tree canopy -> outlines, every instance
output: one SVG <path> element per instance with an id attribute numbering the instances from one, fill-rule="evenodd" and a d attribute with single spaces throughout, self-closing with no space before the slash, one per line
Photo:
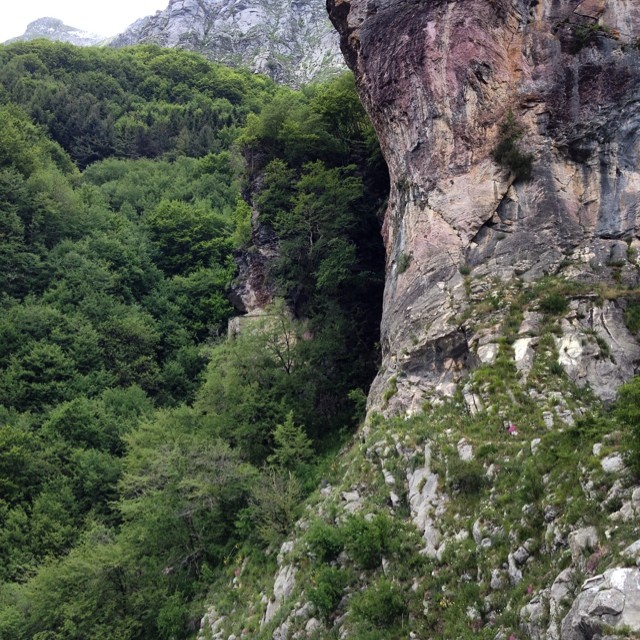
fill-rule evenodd
<path id="1" fill-rule="evenodd" d="M 377 215 L 389 185 L 371 127 L 361 107 L 350 75 L 296 92 L 248 72 L 226 69 L 187 52 L 148 46 L 114 51 L 36 41 L 0 48 L 0 637 L 21 640 L 186 638 L 192 636 L 202 612 L 202 600 L 230 557 L 276 545 L 300 513 L 301 500 L 315 486 L 323 457 L 359 421 L 362 405 L 351 400 L 353 389 L 362 396 L 376 369 L 383 258 Z M 227 320 L 235 313 L 226 294 L 236 273 L 237 252 L 254 253 L 261 228 L 276 238 L 277 256 L 265 273 L 278 299 L 236 337 L 226 338 Z"/>

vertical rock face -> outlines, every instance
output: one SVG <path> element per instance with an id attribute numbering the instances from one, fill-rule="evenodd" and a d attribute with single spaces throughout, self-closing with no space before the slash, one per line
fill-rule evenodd
<path id="1" fill-rule="evenodd" d="M 640 4 L 631 0 L 426 0 L 328 0 L 329 15 L 340 34 L 343 54 L 356 75 L 361 96 L 376 127 L 391 175 L 392 187 L 384 227 L 387 256 L 387 276 L 382 327 L 383 367 L 371 391 L 370 406 L 379 410 L 391 377 L 394 385 L 412 384 L 442 394 L 451 393 L 462 374 L 476 361 L 457 315 L 467 305 L 463 274 L 530 281 L 572 266 L 572 278 L 595 283 L 612 277 L 611 265 L 622 265 L 624 285 L 637 285 L 637 264 L 628 262 L 627 246 L 636 247 L 640 221 Z M 504 135 L 504 124 L 512 119 L 524 132 L 516 145 L 533 159 L 531 179 L 522 179 L 493 160 L 493 151 Z M 405 405 L 415 400 L 407 391 Z"/>
<path id="2" fill-rule="evenodd" d="M 321 0 L 185 0 L 170 0 L 167 9 L 137 21 L 109 44 L 116 47 L 142 43 L 181 48 L 195 51 L 214 61 L 233 66 L 247 66 L 258 72 L 271 76 L 274 80 L 294 85 L 332 75 L 344 69 L 335 33 L 326 17 Z"/>

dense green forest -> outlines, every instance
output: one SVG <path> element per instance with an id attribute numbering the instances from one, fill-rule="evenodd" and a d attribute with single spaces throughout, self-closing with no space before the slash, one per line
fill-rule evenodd
<path id="1" fill-rule="evenodd" d="M 383 259 L 377 217 L 389 183 L 376 141 L 349 75 L 299 91 L 278 87 L 263 77 L 214 65 L 193 54 L 147 46 L 121 50 L 91 49 L 38 41 L 0 48 L 0 638 L 10 640 L 193 638 L 217 569 L 242 554 L 258 554 L 278 543 L 299 514 L 304 496 L 317 483 L 332 447 L 336 448 L 362 415 L 365 391 L 376 370 Z M 235 313 L 226 294 L 236 274 L 236 253 L 253 250 L 251 218 L 253 207 L 260 211 L 259 224 L 276 234 L 279 256 L 269 271 L 279 298 L 265 322 L 254 324 L 234 339 L 226 339 L 227 320 Z"/>

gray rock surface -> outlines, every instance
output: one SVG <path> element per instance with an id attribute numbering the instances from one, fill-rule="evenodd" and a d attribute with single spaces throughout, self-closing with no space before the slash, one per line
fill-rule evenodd
<path id="1" fill-rule="evenodd" d="M 322 0 L 301 0 L 283 2 L 279 0 L 170 0 L 166 9 L 137 21 L 110 42 L 110 46 L 119 47 L 143 43 L 196 51 L 211 60 L 233 66 L 244 66 L 265 74 L 280 82 L 296 85 L 330 76 L 344 69 L 344 63 L 340 54 L 337 36 L 331 26 Z"/>
<path id="2" fill-rule="evenodd" d="M 601 466 L 604 471 L 608 473 L 619 473 L 624 467 L 624 463 L 621 454 L 614 454 L 601 459 Z"/>
<path id="3" fill-rule="evenodd" d="M 59 19 L 48 17 L 43 17 L 28 24 L 26 31 L 23 35 L 8 40 L 3 44 L 9 44 L 13 42 L 26 41 L 42 38 L 53 41 L 69 43 L 78 46 L 94 46 L 104 41 L 107 37 L 92 33 L 66 25 Z"/>
<path id="4" fill-rule="evenodd" d="M 296 568 L 292 565 L 285 565 L 280 568 L 275 576 L 274 585 L 274 592 L 273 597 L 268 602 L 263 621 L 263 625 L 272 620 L 284 602 L 292 593 L 296 583 Z"/>
<path id="5" fill-rule="evenodd" d="M 640 568 L 614 568 L 585 582 L 580 593 L 575 600 L 569 612 L 563 620 L 561 630 L 561 640 L 590 640 L 595 637 L 602 635 L 605 629 L 622 629 L 631 634 L 640 632 Z"/>
<path id="6" fill-rule="evenodd" d="M 389 169 L 392 187 L 383 227 L 387 258 L 381 339 L 383 362 L 368 399 L 371 412 L 402 413 L 438 395 L 451 397 L 469 369 L 493 357 L 489 348 L 474 353 L 463 317 L 480 277 L 508 282 L 516 278 L 527 284 L 557 273 L 584 285 L 558 344 L 563 366 L 578 384 L 589 384 L 602 399 L 612 400 L 619 385 L 639 370 L 640 348 L 623 326 L 624 295 L 599 304 L 597 297 L 601 284 L 635 288 L 640 280 L 637 263 L 625 248 L 640 236 L 640 65 L 634 44 L 640 36 L 640 6 L 627 0 L 609 0 L 598 9 L 603 35 L 581 49 L 576 44 L 576 34 L 594 19 L 576 12 L 576 0 L 539 0 L 533 4 L 512 0 L 407 3 L 402 0 L 328 0 L 330 16 L 340 34 L 346 60 L 355 73 L 360 94 L 376 128 Z M 495 161 L 492 152 L 502 137 L 502 126 L 510 112 L 523 129 L 522 152 L 532 154 L 532 176 L 526 181 Z M 392 376 L 399 380 L 396 401 L 385 408 L 382 398 Z M 536 331 L 536 317 L 528 317 L 522 336 Z M 407 269 L 396 268 L 403 254 L 413 256 Z"/>
<path id="7" fill-rule="evenodd" d="M 445 497 L 439 492 L 438 483 L 438 475 L 431 471 L 431 450 L 428 443 L 425 447 L 425 462 L 423 467 L 407 472 L 408 492 L 408 499 L 411 511 L 411 516 L 415 526 L 422 532 L 425 545 L 423 552 L 429 557 L 435 558 L 441 543 L 441 535 L 436 525 L 435 513 L 439 505 L 445 503 Z"/>
<path id="8" fill-rule="evenodd" d="M 624 324 L 624 311 L 612 301 L 607 301 L 601 306 L 596 306 L 591 302 L 586 300 L 577 305 L 575 317 L 562 322 L 562 335 L 555 340 L 559 355 L 558 360 L 570 378 L 580 386 L 588 384 L 601 399 L 608 401 L 615 399 L 617 388 L 635 374 L 640 355 L 640 347 Z"/>
<path id="9" fill-rule="evenodd" d="M 583 554 L 587 551 L 596 550 L 599 540 L 597 531 L 594 526 L 587 526 L 570 533 L 568 539 L 573 563 L 577 565 L 581 564 L 583 560 Z"/>
<path id="10" fill-rule="evenodd" d="M 251 313 L 257 310 L 262 310 L 273 301 L 275 294 L 275 288 L 268 275 L 269 266 L 278 258 L 278 241 L 273 231 L 266 226 L 259 224 L 259 218 L 258 211 L 254 209 L 252 213 L 251 251 L 245 250 L 238 250 L 234 256 L 237 267 L 237 274 L 230 287 L 229 298 L 236 309 L 243 313 Z"/>

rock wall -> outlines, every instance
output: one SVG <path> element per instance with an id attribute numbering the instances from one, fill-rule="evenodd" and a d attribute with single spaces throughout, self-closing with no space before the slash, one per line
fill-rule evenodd
<path id="1" fill-rule="evenodd" d="M 245 66 L 270 76 L 275 80 L 295 86 L 312 80 L 330 76 L 344 70 L 336 35 L 326 17 L 321 0 L 298 0 L 294 2 L 275 0 L 170 0 L 165 10 L 139 20 L 112 41 L 111 46 L 119 47 L 142 43 L 181 48 L 195 51 L 214 61 L 233 66 Z"/>
<path id="2" fill-rule="evenodd" d="M 383 230 L 387 253 L 387 274 L 382 327 L 383 367 L 371 391 L 370 408 L 381 409 L 384 392 L 393 383 L 406 406 L 426 394 L 452 394 L 457 381 L 478 359 L 469 346 L 469 331 L 458 319 L 469 301 L 464 279 L 485 277 L 532 282 L 547 274 L 563 274 L 583 282 L 613 282 L 615 286 L 637 287 L 638 269 L 634 254 L 640 228 L 640 4 L 631 0 L 431 0 L 420 2 L 401 0 L 328 0 L 329 15 L 340 34 L 343 54 L 356 75 L 361 96 L 377 130 L 390 171 L 392 187 Z M 532 176 L 526 181 L 493 160 L 492 153 L 510 116 L 524 132 L 517 145 L 523 154 L 533 154 Z M 628 376 L 638 369 L 636 350 L 625 364 Z M 625 306 L 620 296 L 613 305 Z"/>

